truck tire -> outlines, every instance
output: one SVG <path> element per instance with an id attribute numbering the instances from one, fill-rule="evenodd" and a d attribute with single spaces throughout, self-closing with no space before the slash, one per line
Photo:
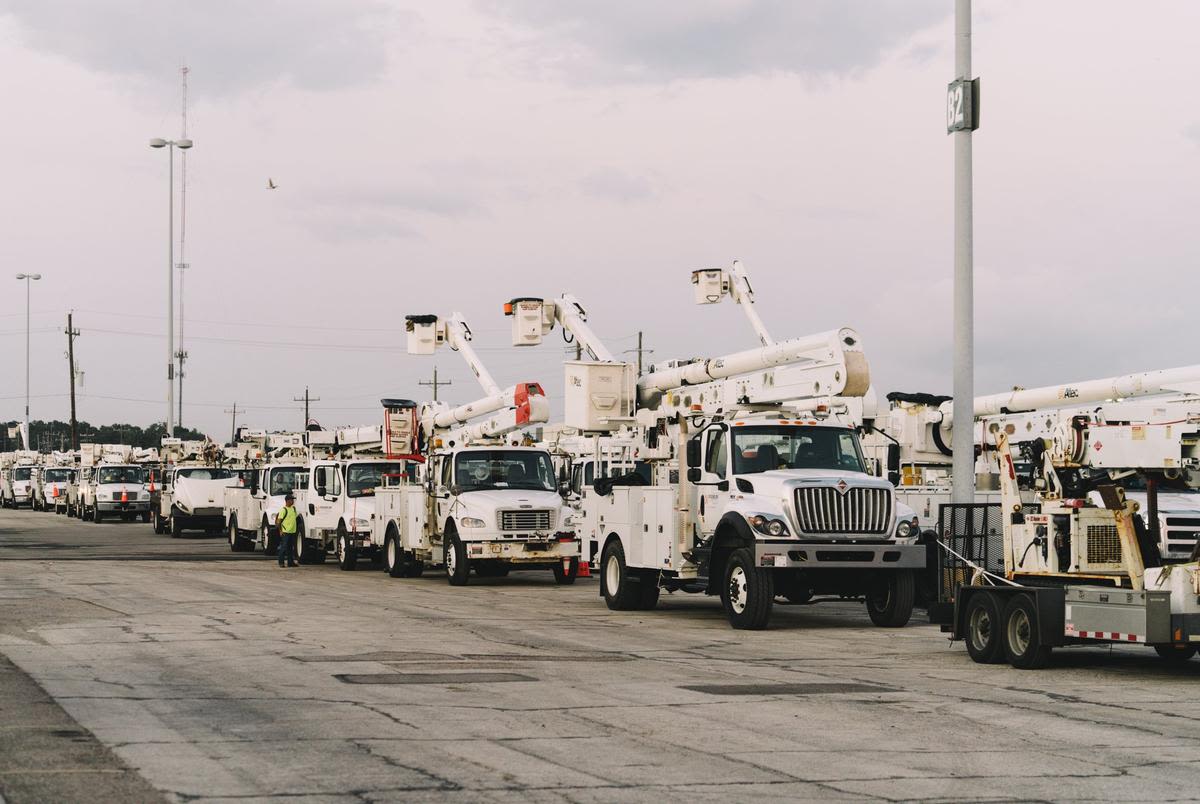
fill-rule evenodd
<path id="1" fill-rule="evenodd" d="M 151 519 L 152 529 L 155 534 L 161 535 L 164 531 L 162 524 L 161 519 L 157 510 L 152 510 L 150 515 Z"/>
<path id="2" fill-rule="evenodd" d="M 397 531 L 393 528 L 389 528 L 385 537 L 385 568 L 389 576 L 393 578 L 407 577 L 408 562 L 407 562 L 400 544 Z"/>
<path id="3" fill-rule="evenodd" d="M 1180 665 L 1187 662 L 1197 654 L 1197 647 L 1186 645 L 1179 646 L 1166 644 L 1154 645 L 1154 648 L 1159 657 L 1169 664 L 1174 665 Z"/>
<path id="4" fill-rule="evenodd" d="M 573 585 L 578 575 L 579 565 L 579 557 L 573 557 L 570 560 L 568 569 L 564 570 L 561 562 L 554 565 L 553 570 L 554 576 L 557 584 L 562 585 Z"/>
<path id="5" fill-rule="evenodd" d="M 976 663 L 987 664 L 1003 663 L 1006 659 L 1004 648 L 1004 633 L 1001 617 L 1001 602 L 998 596 L 990 592 L 978 592 L 971 596 L 964 613 L 965 639 L 968 654 Z"/>
<path id="6" fill-rule="evenodd" d="M 279 536 L 272 533 L 270 523 L 266 516 L 264 516 L 260 527 L 261 535 L 261 541 L 264 547 L 264 553 L 270 557 L 274 557 L 278 554 L 279 540 Z"/>
<path id="7" fill-rule="evenodd" d="M 168 528 L 172 538 L 181 538 L 183 531 L 182 523 L 172 514 L 168 519 Z"/>
<path id="8" fill-rule="evenodd" d="M 144 523 L 148 523 L 150 520 L 150 511 L 145 511 L 140 514 L 141 520 Z"/>
<path id="9" fill-rule="evenodd" d="M 651 571 L 647 571 L 642 573 L 642 578 L 638 592 L 638 602 L 637 606 L 639 610 L 652 610 L 656 608 L 659 600 L 660 592 L 657 574 Z"/>
<path id="10" fill-rule="evenodd" d="M 252 550 L 254 546 L 253 542 L 244 538 L 241 534 L 240 530 L 237 526 L 236 514 L 230 518 L 229 533 L 229 540 L 231 552 L 246 552 Z"/>
<path id="11" fill-rule="evenodd" d="M 464 586 L 468 583 L 470 571 L 470 563 L 467 557 L 465 546 L 453 530 L 446 533 L 443 541 L 444 547 L 444 564 L 448 581 L 452 586 Z"/>
<path id="12" fill-rule="evenodd" d="M 98 506 L 93 506 L 92 513 L 92 522 L 98 524 L 103 521 L 103 515 Z"/>
<path id="13" fill-rule="evenodd" d="M 297 522 L 297 530 L 293 538 L 293 552 L 296 563 L 303 565 L 312 564 L 314 549 L 311 543 L 305 537 L 305 531 L 303 521 Z"/>
<path id="14" fill-rule="evenodd" d="M 1047 665 L 1051 652 L 1051 646 L 1042 644 L 1038 627 L 1036 606 L 1032 597 L 1024 594 L 1017 594 L 1010 599 L 1003 611 L 1005 653 L 1008 661 L 1014 667 L 1020 669 L 1038 669 Z"/>
<path id="15" fill-rule="evenodd" d="M 867 611 L 873 623 L 878 627 L 901 628 L 909 622 L 914 607 L 915 595 L 915 580 L 910 570 L 898 570 L 880 574 L 867 589 L 866 600 Z"/>
<path id="16" fill-rule="evenodd" d="M 423 561 L 414 559 L 414 560 L 409 561 L 405 570 L 405 577 L 412 578 L 418 578 L 422 577 L 425 566 Z"/>
<path id="17" fill-rule="evenodd" d="M 339 567 L 344 571 L 352 571 L 356 569 L 358 557 L 358 552 L 356 548 L 350 544 L 350 539 L 343 523 L 339 523 L 337 534 L 337 546 L 336 550 Z"/>
<path id="18" fill-rule="evenodd" d="M 616 611 L 636 610 L 640 608 L 640 583 L 632 579 L 630 570 L 627 565 L 623 547 L 619 539 L 614 538 L 603 550 L 601 565 L 601 592 L 609 609 Z"/>
<path id="19" fill-rule="evenodd" d="M 736 629 L 749 630 L 765 629 L 769 621 L 774 599 L 774 579 L 771 570 L 755 566 L 753 549 L 745 547 L 733 551 L 726 564 L 725 581 L 722 587 L 722 601 L 731 625 Z"/>

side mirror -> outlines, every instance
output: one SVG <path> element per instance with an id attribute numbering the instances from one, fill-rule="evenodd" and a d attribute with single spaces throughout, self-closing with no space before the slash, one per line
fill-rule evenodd
<path id="1" fill-rule="evenodd" d="M 319 485 L 315 487 L 315 489 L 318 496 L 323 497 L 327 496 L 327 487 L 323 485 Z"/>
<path id="2" fill-rule="evenodd" d="M 558 483 L 558 491 L 559 495 L 565 498 L 571 493 L 571 486 L 569 481 L 564 479 Z"/>
<path id="3" fill-rule="evenodd" d="M 457 484 L 454 484 L 449 487 L 449 493 L 454 496 L 459 496 L 462 492 L 461 486 Z"/>
<path id="4" fill-rule="evenodd" d="M 696 466 L 687 468 L 687 480 L 691 483 L 697 483 L 701 480 L 702 474 L 700 468 Z"/>
<path id="5" fill-rule="evenodd" d="M 693 438 L 688 441 L 686 447 L 686 463 L 689 468 L 701 467 L 701 445 L 698 438 Z"/>

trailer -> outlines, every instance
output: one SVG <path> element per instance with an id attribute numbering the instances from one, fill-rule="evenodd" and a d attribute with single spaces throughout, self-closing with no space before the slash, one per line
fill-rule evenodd
<path id="1" fill-rule="evenodd" d="M 1117 425 L 1077 419 L 1073 427 L 1042 441 L 1033 468 L 1038 496 L 1035 505 L 1023 503 L 1006 426 L 993 427 L 1002 497 L 1000 505 L 974 509 L 948 505 L 941 568 L 942 605 L 934 613 L 953 640 L 963 640 L 972 659 L 979 663 L 1007 662 L 1020 669 L 1044 668 L 1055 648 L 1077 645 L 1134 644 L 1151 647 L 1168 662 L 1183 662 L 1194 656 L 1200 643 L 1200 547 L 1195 547 L 1188 563 L 1165 563 L 1156 538 L 1138 515 L 1140 507 L 1115 480 L 1133 472 L 1147 479 L 1150 512 L 1155 511 L 1157 483 L 1172 479 L 1192 487 L 1200 485 L 1200 455 L 1196 448 L 1200 418 L 1181 422 Z M 996 550 L 1001 553 L 1003 572 L 989 571 L 987 556 Z M 1180 429 L 1191 436 L 1180 440 L 1173 435 Z"/>

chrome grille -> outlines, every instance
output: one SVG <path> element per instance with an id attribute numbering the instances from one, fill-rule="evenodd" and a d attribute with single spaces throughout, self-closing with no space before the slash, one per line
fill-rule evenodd
<path id="1" fill-rule="evenodd" d="M 795 500 L 797 519 L 802 532 L 808 534 L 858 534 L 889 535 L 893 524 L 893 495 L 889 489 L 860 487 L 848 487 L 844 493 L 831 486 L 797 488 L 795 492 Z"/>
<path id="2" fill-rule="evenodd" d="M 127 500 L 132 501 L 137 500 L 138 496 L 137 492 L 124 492 Z M 123 492 L 113 492 L 112 497 L 113 501 L 121 501 Z"/>
<path id="3" fill-rule="evenodd" d="M 1120 564 L 1122 559 L 1120 542 L 1117 527 L 1113 525 L 1087 525 L 1087 560 L 1089 564 Z"/>
<path id="4" fill-rule="evenodd" d="M 551 511 L 546 509 L 524 509 L 520 510 L 499 511 L 499 528 L 503 531 L 549 531 L 553 524 L 553 516 Z"/>

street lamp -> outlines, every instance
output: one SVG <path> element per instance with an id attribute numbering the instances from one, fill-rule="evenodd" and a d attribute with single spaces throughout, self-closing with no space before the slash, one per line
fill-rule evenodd
<path id="1" fill-rule="evenodd" d="M 160 138 L 154 138 L 149 141 L 150 147 L 158 149 L 167 147 L 169 155 L 168 254 L 167 363 L 167 407 L 166 434 L 169 438 L 174 435 L 174 327 L 173 323 L 174 303 L 173 283 L 174 277 L 173 241 L 173 221 L 174 217 L 173 206 L 174 193 L 173 174 L 173 152 L 175 148 L 188 149 L 193 146 L 192 140 L 184 138 L 179 140 L 167 140 Z"/>
<path id="2" fill-rule="evenodd" d="M 30 340 L 30 316 L 31 282 L 41 280 L 41 274 L 37 273 L 32 274 L 18 273 L 15 279 L 26 281 L 27 293 L 26 340 L 25 427 L 23 437 L 25 450 L 30 449 Z"/>

